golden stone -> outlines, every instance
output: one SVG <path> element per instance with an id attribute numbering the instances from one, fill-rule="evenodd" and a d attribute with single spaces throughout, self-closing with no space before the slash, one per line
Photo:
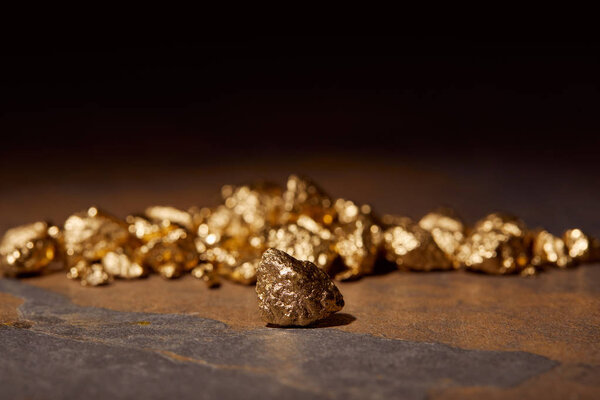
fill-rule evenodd
<path id="1" fill-rule="evenodd" d="M 192 270 L 199 263 L 199 258 L 193 238 L 188 233 L 184 228 L 178 228 L 169 232 L 164 236 L 153 240 L 140 247 L 137 251 L 137 256 L 143 265 L 150 268 L 165 278 L 177 278 L 184 272 Z"/>
<path id="2" fill-rule="evenodd" d="M 366 205 L 359 207 L 351 201 L 342 199 L 337 199 L 334 206 L 337 216 L 336 226 L 334 232 L 336 240 L 334 248 L 339 255 L 346 269 L 336 274 L 336 279 L 341 280 L 353 279 L 373 273 L 376 260 L 380 247 L 382 239 L 382 235 L 381 228 L 376 224 L 371 212 L 370 206 Z"/>
<path id="3" fill-rule="evenodd" d="M 49 227 L 46 222 L 37 222 L 30 224 L 17 227 L 7 230 L 0 242 L 0 272 L 7 276 L 16 276 L 40 272 L 49 264 L 54 260 L 57 252 L 57 246 L 56 242 L 50 233 L 57 231 L 57 227 Z"/>
<path id="4" fill-rule="evenodd" d="M 516 217 L 497 213 L 492 213 L 476 223 L 471 233 L 460 247 L 456 255 L 458 262 L 470 270 L 492 274 L 504 274 L 521 273 L 529 267 L 530 258 L 529 251 L 530 245 L 527 240 L 525 224 Z"/>
<path id="5" fill-rule="evenodd" d="M 590 258 L 592 247 L 590 238 L 579 229 L 570 229 L 564 232 L 563 237 L 564 242 L 568 250 L 568 254 L 574 262 L 587 262 Z"/>
<path id="6" fill-rule="evenodd" d="M 450 259 L 454 259 L 455 254 L 465 238 L 465 226 L 461 219 L 456 214 L 452 209 L 442 208 L 424 215 L 419 222 L 419 226 L 429 232 L 438 246 Z"/>
<path id="7" fill-rule="evenodd" d="M 399 268 L 422 271 L 441 270 L 453 269 L 453 264 L 451 260 L 441 249 L 437 244 L 431 234 L 407 217 L 401 217 L 385 216 L 382 221 L 389 226 L 384 232 L 383 238 L 385 253 L 387 260 L 396 264 Z"/>
<path id="8" fill-rule="evenodd" d="M 300 215 L 307 215 L 319 223 L 329 225 L 334 221 L 335 213 L 332 200 L 318 185 L 308 178 L 295 175 L 291 175 L 288 179 L 285 192 L 283 194 L 284 212 L 281 222 L 283 223 L 296 221 Z"/>
<path id="9" fill-rule="evenodd" d="M 80 212 L 69 217 L 65 222 L 63 232 L 63 239 L 68 265 L 70 267 L 76 264 L 81 260 L 85 260 L 89 263 L 99 262 L 107 253 L 119 249 L 130 241 L 131 237 L 126 223 L 104 212 L 99 210 L 95 207 L 91 207 L 85 212 Z"/>
<path id="10" fill-rule="evenodd" d="M 249 233 L 254 234 L 263 230 L 269 226 L 276 224 L 280 220 L 283 207 L 282 188 L 276 184 L 266 183 L 238 186 L 225 185 L 222 189 L 223 204 L 241 219 L 241 224 L 247 226 Z"/>
<path id="11" fill-rule="evenodd" d="M 113 277 L 116 277 L 124 279 L 130 279 L 139 278 L 146 275 L 147 271 L 141 264 L 135 260 L 135 257 L 132 251 L 128 251 L 124 248 L 121 248 L 114 251 L 108 252 L 102 259 L 101 263 L 106 273 Z"/>
<path id="12" fill-rule="evenodd" d="M 545 230 L 538 230 L 530 233 L 532 245 L 532 255 L 531 264 L 535 266 L 554 265 L 561 268 L 567 267 L 571 262 L 571 258 L 563 240 L 553 235 Z"/>
<path id="13" fill-rule="evenodd" d="M 334 249 L 334 242 L 333 234 L 327 229 L 323 227 L 307 216 L 300 216 L 296 224 L 288 224 L 276 229 L 270 230 L 268 234 L 267 246 L 273 248 L 283 251 L 295 258 L 312 262 L 327 273 L 331 273 L 331 267 L 337 255 Z"/>
<path id="14" fill-rule="evenodd" d="M 344 302 L 342 295 L 329 276 L 314 264 L 308 261 L 300 261 L 281 251 L 274 249 L 268 249 L 263 253 L 258 269 L 256 289 L 260 314 L 267 323 L 280 326 L 305 326 L 327 317 L 343 308 Z"/>

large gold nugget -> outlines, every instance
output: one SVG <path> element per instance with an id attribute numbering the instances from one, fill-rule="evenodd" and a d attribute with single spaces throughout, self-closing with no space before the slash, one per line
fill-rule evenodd
<path id="1" fill-rule="evenodd" d="M 141 246 L 137 251 L 138 257 L 144 265 L 149 267 L 165 278 L 177 278 L 184 272 L 192 270 L 198 263 L 199 259 L 194 240 L 190 236 L 185 229 L 177 228 L 163 237 L 154 240 Z"/>
<path id="2" fill-rule="evenodd" d="M 63 239 L 67 257 L 73 262 L 83 259 L 90 261 L 100 260 L 107 253 L 117 249 L 124 245 L 130 240 L 130 236 L 127 225 L 122 221 L 99 210 L 95 207 L 91 207 L 85 212 L 78 213 L 71 216 L 65 221 Z"/>
<path id="3" fill-rule="evenodd" d="M 334 221 L 335 213 L 332 200 L 319 186 L 308 178 L 291 175 L 288 179 L 285 192 L 283 193 L 284 209 L 284 213 L 282 217 L 281 223 L 295 222 L 300 215 L 306 215 L 318 222 L 328 226 Z"/>
<path id="4" fill-rule="evenodd" d="M 564 241 L 545 230 L 538 230 L 530 233 L 532 244 L 532 255 L 531 264 L 535 266 L 554 265 L 560 268 L 565 268 L 572 262 L 566 247 Z"/>
<path id="5" fill-rule="evenodd" d="M 314 220 L 306 216 L 301 216 L 297 224 L 288 224 L 276 229 L 270 230 L 268 234 L 267 246 L 273 248 L 283 251 L 296 258 L 309 261 L 315 264 L 326 273 L 330 273 L 331 266 L 337 257 L 334 247 L 333 235 L 330 231 L 317 224 Z"/>
<path id="6" fill-rule="evenodd" d="M 455 254 L 465 238 L 465 226 L 456 213 L 449 209 L 442 208 L 431 212 L 425 215 L 419 222 L 419 226 L 431 233 L 434 240 L 441 250 L 452 260 Z"/>
<path id="7" fill-rule="evenodd" d="M 282 189 L 279 185 L 268 183 L 259 184 L 236 186 L 227 185 L 222 188 L 222 195 L 225 206 L 241 219 L 242 223 L 248 227 L 249 233 L 254 234 L 263 230 L 268 226 L 274 225 L 280 220 L 283 209 Z"/>
<path id="8" fill-rule="evenodd" d="M 258 269 L 256 289 L 260 314 L 267 323 L 280 326 L 305 326 L 322 319 L 342 309 L 344 305 L 343 297 L 329 276 L 314 264 L 308 261 L 300 261 L 279 250 L 269 249 L 264 252 Z"/>
<path id="9" fill-rule="evenodd" d="M 58 227 L 49 227 L 46 222 L 37 222 L 30 224 L 21 226 L 10 229 L 5 233 L 0 244 L 0 272 L 8 276 L 15 276 L 40 272 L 43 269 L 54 260 L 57 250 L 55 241 L 49 233 L 49 230 L 58 230 Z"/>
<path id="10" fill-rule="evenodd" d="M 388 261 L 396 263 L 399 268 L 422 271 L 441 270 L 453 269 L 453 264 L 451 260 L 440 248 L 435 241 L 430 233 L 408 218 L 404 217 L 396 217 L 391 219 L 386 217 L 383 221 L 393 222 L 392 226 L 386 229 L 383 236 L 385 255 Z"/>
<path id="11" fill-rule="evenodd" d="M 353 279 L 372 273 L 379 250 L 382 236 L 381 228 L 376 224 L 371 214 L 371 210 L 370 206 L 366 205 L 359 207 L 350 200 L 337 199 L 334 206 L 337 214 L 337 222 L 334 230 L 334 234 L 336 238 L 335 249 L 341 258 L 346 269 L 336 274 L 336 279 L 343 280 Z"/>
<path id="12" fill-rule="evenodd" d="M 457 260 L 463 265 L 470 270 L 499 275 L 517 273 L 529 273 L 532 269 L 528 268 L 530 260 L 529 245 L 526 235 L 526 228 L 523 222 L 516 217 L 495 213 L 487 216 L 478 222 L 467 239 L 460 247 L 457 253 Z"/>
<path id="13" fill-rule="evenodd" d="M 563 233 L 563 239 L 568 250 L 568 254 L 572 258 L 574 262 L 594 262 L 600 260 L 600 242 L 596 239 L 590 237 L 579 229 L 569 229 Z"/>

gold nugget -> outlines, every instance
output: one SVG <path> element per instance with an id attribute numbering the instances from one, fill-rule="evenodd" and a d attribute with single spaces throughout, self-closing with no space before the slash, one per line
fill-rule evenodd
<path id="1" fill-rule="evenodd" d="M 445 208 L 441 208 L 425 215 L 419 222 L 419 226 L 429 232 L 438 246 L 450 259 L 454 259 L 455 254 L 465 238 L 465 226 L 461 219 L 456 214 L 453 210 Z"/>
<path id="2" fill-rule="evenodd" d="M 544 229 L 530 232 L 532 244 L 532 255 L 531 264 L 535 266 L 554 265 L 560 268 L 564 268 L 571 264 L 571 258 L 563 240 L 553 235 Z"/>
<path id="3" fill-rule="evenodd" d="M 383 220 L 387 224 L 392 224 L 384 231 L 383 238 L 386 258 L 391 262 L 394 262 L 399 268 L 422 271 L 441 270 L 453 269 L 453 262 L 439 247 L 430 233 L 406 217 L 395 217 L 385 216 Z"/>
<path id="4" fill-rule="evenodd" d="M 0 272 L 8 276 L 16 276 L 40 272 L 42 270 L 55 259 L 57 251 L 57 246 L 56 242 L 51 235 L 52 232 L 58 231 L 58 227 L 50 226 L 45 222 L 38 222 L 21 226 L 10 229 L 5 233 L 0 244 Z"/>
<path id="5" fill-rule="evenodd" d="M 87 211 L 78 213 L 71 216 L 65 221 L 63 232 L 63 240 L 67 264 L 69 271 L 67 276 L 72 279 L 80 279 L 82 284 L 94 286 L 108 283 L 111 277 L 103 268 L 101 261 L 103 257 L 110 252 L 117 251 L 128 245 L 134 245 L 126 223 L 94 207 L 90 207 Z"/>
<path id="6" fill-rule="evenodd" d="M 327 273 L 331 273 L 331 267 L 337 255 L 334 249 L 334 244 L 333 235 L 328 229 L 324 228 L 318 224 L 311 218 L 307 216 L 300 216 L 297 224 L 288 224 L 276 229 L 270 230 L 268 234 L 267 246 L 273 248 L 283 251 L 295 258 L 309 261 L 317 265 L 321 269 Z"/>
<path id="7" fill-rule="evenodd" d="M 530 274 L 535 271 L 529 267 L 529 247 L 526 236 L 526 228 L 523 222 L 516 217 L 504 214 L 492 213 L 476 223 L 471 233 L 460 247 L 457 253 L 457 260 L 468 269 L 475 271 L 499 275 L 517 273 Z"/>
<path id="8" fill-rule="evenodd" d="M 332 200 L 319 186 L 308 178 L 291 175 L 288 179 L 285 192 L 283 193 L 284 211 L 281 223 L 295 222 L 300 215 L 306 215 L 318 222 L 327 226 L 334 222 L 335 212 Z"/>
<path id="9" fill-rule="evenodd" d="M 342 295 L 326 273 L 309 261 L 300 261 L 277 249 L 268 249 L 262 256 L 258 270 L 256 289 L 260 314 L 267 323 L 280 326 L 305 326 L 327 317 L 343 308 L 344 302 Z"/>
<path id="10" fill-rule="evenodd" d="M 373 272 L 376 260 L 382 240 L 382 234 L 381 229 L 375 222 L 374 218 L 371 214 L 371 210 L 370 206 L 366 205 L 359 207 L 352 201 L 341 199 L 337 199 L 334 205 L 337 217 L 336 226 L 334 230 L 336 241 L 334 248 L 339 255 L 346 269 L 336 274 L 336 279 L 341 280 L 355 279 Z"/>

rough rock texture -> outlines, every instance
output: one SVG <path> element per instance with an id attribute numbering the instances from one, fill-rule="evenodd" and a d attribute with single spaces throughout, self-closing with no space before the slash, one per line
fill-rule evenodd
<path id="1" fill-rule="evenodd" d="M 283 326 L 305 326 L 327 317 L 343 308 L 344 302 L 342 295 L 326 273 L 321 270 L 314 264 L 308 261 L 299 261 L 282 251 L 271 248 L 264 252 L 258 269 L 256 289 L 260 313 L 265 321 L 271 324 Z"/>

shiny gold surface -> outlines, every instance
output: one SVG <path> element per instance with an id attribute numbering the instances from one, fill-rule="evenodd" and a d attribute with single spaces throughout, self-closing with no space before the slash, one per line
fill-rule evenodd
<path id="1" fill-rule="evenodd" d="M 339 255 L 346 269 L 336 274 L 336 279 L 343 280 L 354 279 L 372 273 L 374 268 L 376 259 L 382 242 L 382 231 L 380 226 L 376 224 L 375 220 L 371 213 L 371 209 L 369 205 L 358 206 L 352 201 L 341 199 L 337 199 L 334 206 L 337 215 L 337 219 L 334 230 L 336 241 L 334 248 Z"/>
<path id="2" fill-rule="evenodd" d="M 572 261 L 564 242 L 561 238 L 555 236 L 545 230 L 538 230 L 531 233 L 532 237 L 532 255 L 531 264 L 535 266 L 553 265 L 562 268 L 567 267 Z"/>
<path id="3" fill-rule="evenodd" d="M 0 273 L 9 276 L 15 276 L 33 273 L 40 271 L 54 260 L 57 249 L 57 245 L 55 241 L 51 236 L 52 231 L 56 231 L 57 227 L 49 227 L 46 222 L 38 222 L 21 226 L 10 229 L 5 233 L 0 243 Z"/>
<path id="4" fill-rule="evenodd" d="M 408 217 L 386 215 L 379 220 L 369 205 L 360 205 L 348 199 L 334 199 L 309 178 L 291 175 L 283 187 L 270 183 L 222 186 L 222 203 L 213 207 L 193 207 L 186 211 L 174 207 L 157 205 L 146 208 L 143 214 L 132 214 L 122 220 L 94 207 L 67 217 L 63 229 L 40 222 L 11 229 L 5 233 L 0 246 L 0 266 L 4 274 L 13 276 L 40 272 L 54 260 L 64 262 L 68 278 L 80 280 L 85 287 L 109 283 L 115 278 L 134 279 L 154 272 L 166 278 L 177 278 L 188 271 L 211 287 L 218 286 L 220 277 L 250 286 L 256 282 L 261 255 L 268 247 L 281 250 L 298 259 L 311 262 L 336 280 L 350 280 L 374 273 L 377 260 L 384 257 L 401 269 L 421 271 L 459 269 L 494 274 L 513 274 L 531 275 L 544 266 L 564 267 L 578 263 L 600 259 L 600 242 L 577 229 L 569 229 L 561 239 L 542 229 L 530 230 L 516 217 L 498 213 L 488 215 L 469 229 L 451 209 L 438 209 L 427 214 L 416 223 Z"/>
<path id="5" fill-rule="evenodd" d="M 434 240 L 438 246 L 450 259 L 454 259 L 456 253 L 459 247 L 463 242 L 465 238 L 465 226 L 463 222 L 452 209 L 442 208 L 431 212 L 422 217 L 419 222 L 419 226 L 431 233 Z"/>
<path id="6" fill-rule="evenodd" d="M 393 217 L 387 216 L 383 218 L 385 224 L 392 224 L 384 231 L 383 240 L 385 251 L 385 255 L 389 262 L 393 262 L 400 268 L 421 271 L 442 270 L 454 268 L 452 262 L 437 244 L 430 233 L 408 218 L 404 217 Z"/>
<path id="7" fill-rule="evenodd" d="M 327 317 L 343 308 L 344 302 L 342 295 L 326 273 L 309 261 L 300 261 L 279 250 L 273 249 L 268 249 L 263 254 L 258 270 L 256 289 L 260 314 L 267 323 L 282 326 L 305 326 Z"/>
<path id="8" fill-rule="evenodd" d="M 327 229 L 319 225 L 309 217 L 301 216 L 297 224 L 287 224 L 277 229 L 273 229 L 268 232 L 268 236 L 267 243 L 268 247 L 275 248 L 285 252 L 295 258 L 312 262 L 325 272 L 329 273 L 332 265 L 337 256 L 334 246 L 333 234 Z"/>
<path id="9" fill-rule="evenodd" d="M 501 275 L 503 274 L 520 273 L 530 274 L 535 270 L 528 268 L 530 264 L 529 244 L 527 242 L 525 224 L 516 217 L 498 213 L 492 213 L 476 223 L 471 233 L 460 247 L 457 253 L 457 260 L 468 269 L 475 271 Z"/>

